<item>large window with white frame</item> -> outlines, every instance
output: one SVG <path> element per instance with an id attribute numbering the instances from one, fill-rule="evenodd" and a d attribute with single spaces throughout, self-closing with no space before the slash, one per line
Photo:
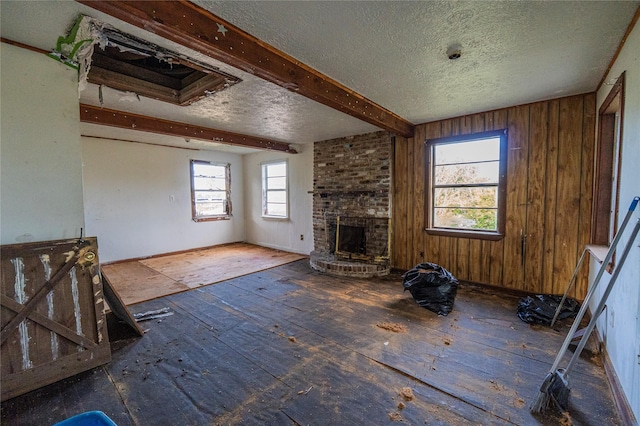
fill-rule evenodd
<path id="1" fill-rule="evenodd" d="M 278 218 L 283 219 L 289 217 L 288 186 L 288 162 L 284 160 L 276 161 L 261 163 L 262 175 L 262 216 L 266 218 Z"/>
<path id="2" fill-rule="evenodd" d="M 196 160 L 191 160 L 191 185 L 192 217 L 195 222 L 228 219 L 231 217 L 231 198 L 230 163 L 219 163 Z"/>
<path id="3" fill-rule="evenodd" d="M 505 217 L 507 138 L 506 128 L 501 130 L 427 140 L 427 188 L 426 213 L 427 233 L 483 239 L 501 239 L 504 234 Z"/>

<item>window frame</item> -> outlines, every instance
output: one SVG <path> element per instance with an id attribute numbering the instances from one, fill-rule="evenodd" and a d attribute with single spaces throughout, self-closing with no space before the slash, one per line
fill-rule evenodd
<path id="1" fill-rule="evenodd" d="M 625 72 L 623 72 L 616 81 L 598 111 L 598 133 L 593 194 L 593 214 L 591 234 L 591 244 L 609 247 L 618 231 L 618 220 L 620 205 L 619 199 L 623 132 L 624 122 L 625 86 Z"/>
<path id="2" fill-rule="evenodd" d="M 434 138 L 425 140 L 425 189 L 425 226 L 424 231 L 431 235 L 488 240 L 501 240 L 505 235 L 506 211 L 507 179 L 508 135 L 507 128 L 503 129 L 446 137 Z M 435 166 L 433 162 L 433 154 L 435 146 L 476 141 L 496 137 L 500 137 L 499 170 L 498 184 L 497 231 L 433 227 L 433 196 L 435 188 L 433 184 L 434 180 Z"/>
<path id="3" fill-rule="evenodd" d="M 282 159 L 280 160 L 273 160 L 260 163 L 261 169 L 262 194 L 261 205 L 261 217 L 265 219 L 286 220 L 290 219 L 289 180 L 289 168 L 287 159 Z M 285 215 L 275 215 L 267 213 L 267 193 L 270 191 L 278 192 L 285 191 L 285 197 L 286 211 Z M 285 168 L 285 189 L 268 189 L 268 180 L 267 169 L 270 166 L 279 164 L 284 164 Z"/>
<path id="4" fill-rule="evenodd" d="M 190 164 L 191 201 L 192 215 L 192 220 L 195 222 L 202 222 L 222 220 L 227 220 L 231 219 L 232 215 L 231 186 L 231 178 L 230 163 L 191 159 Z M 197 216 L 196 200 L 196 196 L 194 168 L 196 164 L 212 165 L 213 166 L 224 167 L 225 171 L 225 193 L 226 197 L 224 201 L 226 204 L 226 210 L 223 214 L 202 216 Z"/>

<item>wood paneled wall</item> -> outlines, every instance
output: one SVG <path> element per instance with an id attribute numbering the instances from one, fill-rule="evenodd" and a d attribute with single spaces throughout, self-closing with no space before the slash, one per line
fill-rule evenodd
<path id="1" fill-rule="evenodd" d="M 482 283 L 529 292 L 563 294 L 585 245 L 589 242 L 591 221 L 596 109 L 594 93 L 523 105 L 418 125 L 413 138 L 395 138 L 393 167 L 393 228 L 392 267 L 407 270 L 422 261 L 437 263 L 449 270 L 460 280 Z M 425 187 L 425 139 L 508 128 L 508 159 L 506 223 L 505 237 L 498 241 L 435 236 L 425 233 L 424 197 L 429 195 Z M 586 293 L 586 267 L 584 267 L 572 296 L 582 299 Z"/>

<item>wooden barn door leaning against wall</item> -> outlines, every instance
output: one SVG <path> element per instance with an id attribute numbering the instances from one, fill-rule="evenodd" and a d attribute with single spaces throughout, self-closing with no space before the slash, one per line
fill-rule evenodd
<path id="1" fill-rule="evenodd" d="M 438 263 L 452 272 L 457 279 L 538 293 L 563 294 L 585 244 L 589 243 L 591 222 L 593 166 L 595 135 L 595 94 L 591 93 L 476 114 L 418 125 L 413 138 L 396 137 L 394 149 L 392 267 L 408 269 L 424 261 Z M 506 229 L 504 238 L 497 241 L 429 235 L 425 230 L 424 198 L 429 192 L 425 185 L 425 139 L 467 134 L 508 128 Z M 586 269 L 584 267 L 572 296 L 582 299 L 586 293 Z"/>
<path id="2" fill-rule="evenodd" d="M 1 361 L 0 368 L 2 401 L 106 363 L 111 359 L 104 309 L 104 304 L 96 238 L 88 238 L 84 240 L 62 240 L 1 246 L 1 322 L 2 326 Z"/>

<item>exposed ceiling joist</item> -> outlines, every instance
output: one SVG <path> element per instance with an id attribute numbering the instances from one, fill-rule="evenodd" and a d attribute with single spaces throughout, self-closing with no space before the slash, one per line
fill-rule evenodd
<path id="1" fill-rule="evenodd" d="M 179 137 L 189 139 L 195 139 L 246 147 L 268 150 L 273 150 L 291 153 L 298 153 L 295 149 L 286 143 L 204 127 L 161 119 L 104 108 L 97 107 L 85 104 L 80 104 L 80 118 L 81 122 L 115 127 Z"/>
<path id="2" fill-rule="evenodd" d="M 110 1 L 76 0 L 81 3 L 119 19 L 257 76 L 323 104 L 376 126 L 405 137 L 413 136 L 414 125 L 408 121 L 328 77 L 207 11 L 185 0 L 173 1 Z"/>

